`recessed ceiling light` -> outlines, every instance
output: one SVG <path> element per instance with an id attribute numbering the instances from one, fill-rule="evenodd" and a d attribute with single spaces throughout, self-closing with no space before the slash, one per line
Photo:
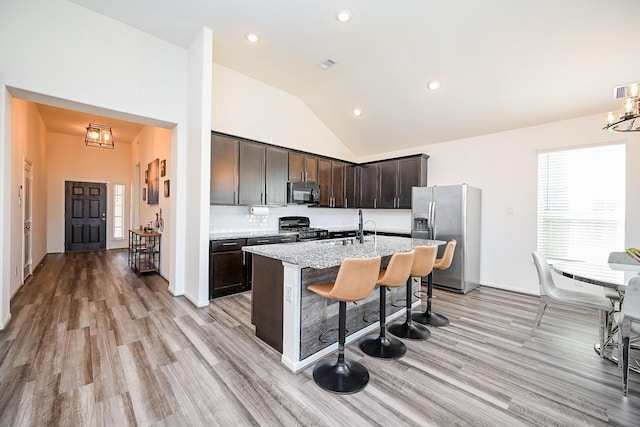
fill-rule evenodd
<path id="1" fill-rule="evenodd" d="M 343 9 L 345 10 L 340 10 L 337 15 L 337 19 L 341 22 L 348 22 L 351 18 L 351 13 L 349 10 Z"/>
<path id="2" fill-rule="evenodd" d="M 354 108 L 352 111 L 355 116 L 360 116 L 362 114 L 362 110 L 359 108 Z"/>
<path id="3" fill-rule="evenodd" d="M 428 83 L 428 88 L 431 90 L 437 90 L 440 88 L 441 84 L 439 80 L 433 80 Z"/>
<path id="4" fill-rule="evenodd" d="M 259 41 L 259 37 L 254 33 L 247 33 L 246 36 L 247 40 L 251 42 L 251 43 L 255 43 Z"/>

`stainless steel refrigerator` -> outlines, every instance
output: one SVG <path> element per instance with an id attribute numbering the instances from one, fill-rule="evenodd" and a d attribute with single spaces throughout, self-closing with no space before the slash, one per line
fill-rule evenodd
<path id="1" fill-rule="evenodd" d="M 460 185 L 424 187 L 412 187 L 412 237 L 445 240 L 455 239 L 457 244 L 451 266 L 445 270 L 433 270 L 433 283 L 435 287 L 462 293 L 466 293 L 475 288 L 479 285 L 480 270 L 480 236 L 481 190 L 467 185 Z M 442 256 L 445 246 L 441 244 L 438 254 L 438 259 Z"/>

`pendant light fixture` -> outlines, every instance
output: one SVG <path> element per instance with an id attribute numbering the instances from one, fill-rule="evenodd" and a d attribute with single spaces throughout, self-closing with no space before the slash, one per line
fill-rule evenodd
<path id="1" fill-rule="evenodd" d="M 640 131 L 640 119 L 636 124 L 636 119 L 640 118 L 640 82 L 621 86 L 614 88 L 614 100 L 623 100 L 622 108 L 619 113 L 611 112 L 607 113 L 607 124 L 603 129 L 615 132 L 635 132 Z"/>
<path id="2" fill-rule="evenodd" d="M 89 123 L 86 134 L 85 139 L 85 144 L 89 146 L 110 149 L 114 149 L 114 140 L 111 128 L 111 126 L 92 123 Z"/>

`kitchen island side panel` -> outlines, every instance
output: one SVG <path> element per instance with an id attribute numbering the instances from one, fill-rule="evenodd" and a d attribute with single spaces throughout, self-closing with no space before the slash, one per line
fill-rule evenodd
<path id="1" fill-rule="evenodd" d="M 254 254 L 252 258 L 252 321 L 256 329 L 256 336 L 279 352 L 283 353 L 283 288 L 284 274 L 282 262 L 278 260 Z"/>

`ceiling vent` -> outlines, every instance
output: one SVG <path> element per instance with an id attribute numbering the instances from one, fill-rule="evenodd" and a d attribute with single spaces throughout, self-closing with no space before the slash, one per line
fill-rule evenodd
<path id="1" fill-rule="evenodd" d="M 616 100 L 621 100 L 627 98 L 631 96 L 630 89 L 632 85 L 639 85 L 640 83 L 640 82 L 634 82 L 636 83 L 631 83 L 624 85 L 618 86 L 613 88 L 613 99 Z"/>
<path id="2" fill-rule="evenodd" d="M 335 65 L 336 63 L 337 62 L 331 59 L 328 59 L 320 64 L 319 63 L 319 67 L 325 70 L 326 70 Z"/>

